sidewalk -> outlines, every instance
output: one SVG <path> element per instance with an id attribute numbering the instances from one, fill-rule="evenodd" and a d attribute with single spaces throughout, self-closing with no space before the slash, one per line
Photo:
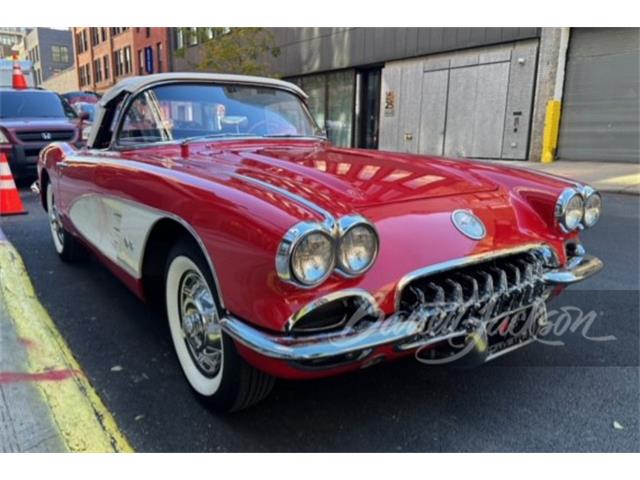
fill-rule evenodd
<path id="1" fill-rule="evenodd" d="M 490 162 L 512 167 L 525 168 L 570 178 L 590 185 L 602 192 L 613 193 L 623 193 L 640 195 L 640 165 L 636 163 L 595 162 L 560 160 L 546 164 L 528 161 L 497 161 Z"/>
<path id="2" fill-rule="evenodd" d="M 49 316 L 38 300 L 19 254 L 5 238 L 0 229 L 0 452 L 124 452 L 132 450 L 110 414 L 96 393 Z"/>

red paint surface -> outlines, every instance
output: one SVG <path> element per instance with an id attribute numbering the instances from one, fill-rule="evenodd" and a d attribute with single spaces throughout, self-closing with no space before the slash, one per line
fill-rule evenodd
<path id="1" fill-rule="evenodd" d="M 0 372 L 0 384 L 7 384 L 21 382 L 57 381 L 61 381 L 82 373 L 78 371 L 70 369 L 65 369 L 63 370 L 54 370 L 46 372 L 34 373 L 12 372 Z"/>

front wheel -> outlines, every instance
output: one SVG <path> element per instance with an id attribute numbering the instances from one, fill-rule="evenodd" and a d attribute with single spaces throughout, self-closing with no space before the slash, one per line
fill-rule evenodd
<path id="1" fill-rule="evenodd" d="M 218 301 L 210 269 L 200 250 L 193 242 L 181 241 L 172 248 L 168 258 L 165 270 L 165 291 L 167 315 L 174 347 L 184 374 L 193 390 L 213 408 L 220 411 L 233 411 L 245 408 L 265 398 L 273 388 L 274 378 L 253 368 L 240 356 L 232 339 L 222 331 L 219 319 Z"/>

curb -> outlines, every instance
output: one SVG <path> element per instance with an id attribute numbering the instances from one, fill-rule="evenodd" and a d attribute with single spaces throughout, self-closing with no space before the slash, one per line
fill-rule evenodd
<path id="1" fill-rule="evenodd" d="M 65 445 L 69 452 L 133 452 L 133 448 L 119 429 L 114 419 L 92 386 L 47 312 L 38 300 L 22 260 L 15 248 L 7 241 L 0 229 L 0 299 L 4 304 L 18 335 L 38 346 L 27 350 L 29 371 L 26 375 L 44 380 L 34 382 L 37 386 Z"/>

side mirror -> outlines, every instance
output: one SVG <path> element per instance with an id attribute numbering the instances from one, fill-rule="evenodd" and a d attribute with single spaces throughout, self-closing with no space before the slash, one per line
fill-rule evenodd
<path id="1" fill-rule="evenodd" d="M 79 116 L 80 120 L 85 121 L 89 120 L 90 116 L 88 112 L 84 111 L 83 111 L 79 113 Z"/>

